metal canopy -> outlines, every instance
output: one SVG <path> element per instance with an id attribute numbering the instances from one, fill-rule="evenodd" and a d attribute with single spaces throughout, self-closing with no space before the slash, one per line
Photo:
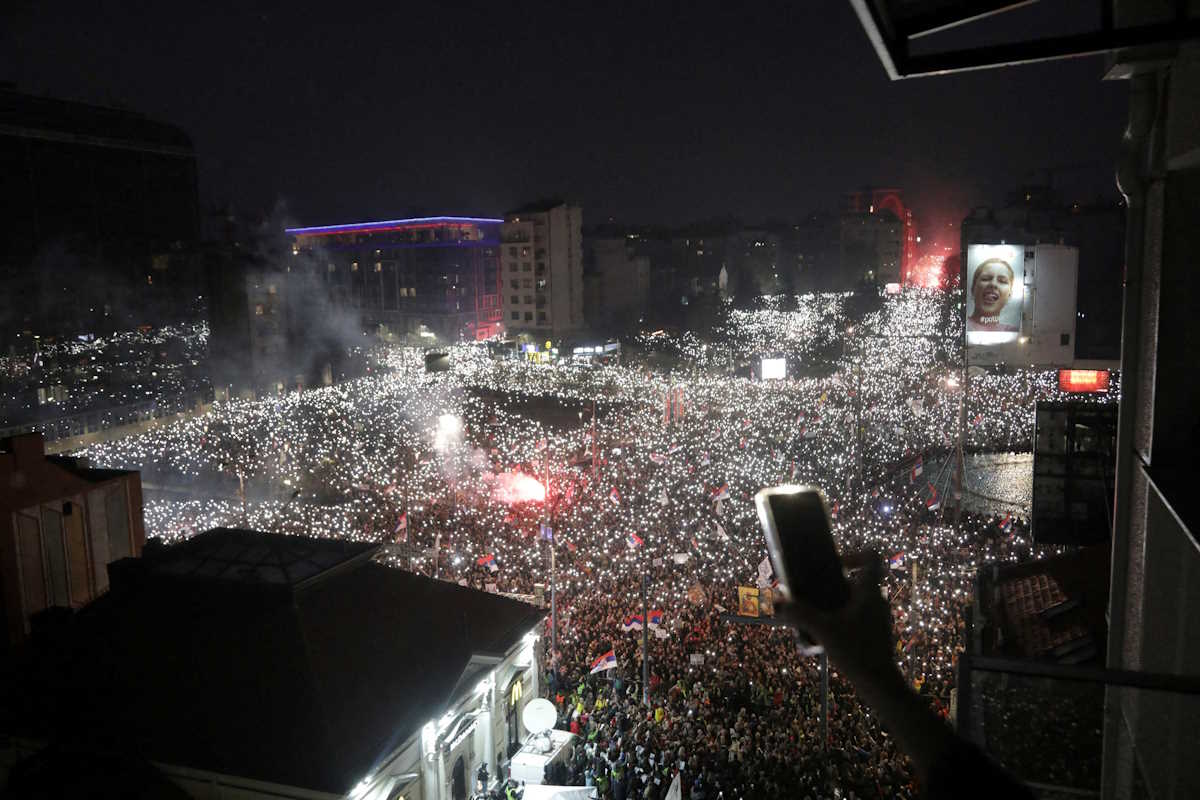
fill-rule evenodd
<path id="1" fill-rule="evenodd" d="M 892 80 L 945 74 L 1105 53 L 1126 48 L 1168 45 L 1200 37 L 1200 20 L 1182 16 L 1167 21 L 1124 27 L 1114 27 L 1111 0 L 1097 0 L 1101 22 L 1099 30 L 917 55 L 909 53 L 909 41 L 1032 5 L 1036 0 L 880 0 L 849 0 L 884 68 Z"/>

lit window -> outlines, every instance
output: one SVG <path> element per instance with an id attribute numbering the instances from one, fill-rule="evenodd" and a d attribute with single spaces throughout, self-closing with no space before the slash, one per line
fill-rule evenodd
<path id="1" fill-rule="evenodd" d="M 276 286 L 272 284 L 268 286 L 268 293 L 271 295 L 275 295 L 277 292 Z"/>
<path id="2" fill-rule="evenodd" d="M 264 306 L 261 304 L 256 304 L 255 309 L 255 314 L 258 316 L 262 316 L 264 313 Z"/>
<path id="3" fill-rule="evenodd" d="M 351 271 L 353 272 L 357 272 L 358 270 L 358 262 L 352 262 L 351 267 Z"/>
<path id="4" fill-rule="evenodd" d="M 382 270 L 382 266 L 381 262 L 376 262 L 375 267 L 375 272 L 379 274 Z"/>

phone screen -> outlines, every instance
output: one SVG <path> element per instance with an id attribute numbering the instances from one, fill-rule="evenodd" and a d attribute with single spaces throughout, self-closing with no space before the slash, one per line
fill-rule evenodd
<path id="1" fill-rule="evenodd" d="M 849 587 L 833 540 L 829 517 L 821 493 L 814 488 L 789 488 L 763 491 L 765 502 L 770 512 L 770 519 L 763 519 L 771 560 L 779 580 L 791 595 L 823 610 L 834 610 L 845 605 L 849 597 Z"/>

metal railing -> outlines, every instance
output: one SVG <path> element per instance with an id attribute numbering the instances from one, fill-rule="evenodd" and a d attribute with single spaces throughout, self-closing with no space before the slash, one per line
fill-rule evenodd
<path id="1" fill-rule="evenodd" d="M 1133 798 L 1200 797 L 1200 677 L 1057 664 L 1006 658 L 974 656 L 964 653 L 959 662 L 956 717 L 957 729 L 1028 784 L 1043 798 L 1101 797 L 1104 787 L 1123 786 L 1117 796 Z M 1119 739 L 1105 747 L 1106 730 Z"/>

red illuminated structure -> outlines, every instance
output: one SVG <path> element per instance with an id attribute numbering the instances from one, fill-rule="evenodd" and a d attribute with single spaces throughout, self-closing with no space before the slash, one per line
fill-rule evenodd
<path id="1" fill-rule="evenodd" d="M 1099 393 L 1108 392 L 1110 385 L 1110 374 L 1108 370 L 1064 369 L 1060 369 L 1058 379 L 1060 391 L 1068 393 Z"/>

